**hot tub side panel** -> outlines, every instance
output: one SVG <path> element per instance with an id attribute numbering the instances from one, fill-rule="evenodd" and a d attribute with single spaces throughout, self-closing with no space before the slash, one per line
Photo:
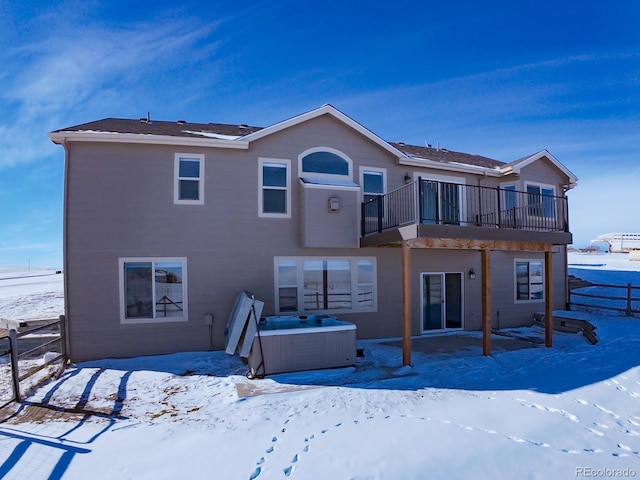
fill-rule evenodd
<path id="1" fill-rule="evenodd" d="M 253 347 L 249 356 L 249 367 L 254 374 L 270 374 L 349 366 L 356 364 L 356 328 L 348 330 L 329 330 L 325 332 L 281 334 L 258 337 L 254 338 Z M 260 366 L 262 358 L 261 350 L 264 354 L 264 370 Z"/>

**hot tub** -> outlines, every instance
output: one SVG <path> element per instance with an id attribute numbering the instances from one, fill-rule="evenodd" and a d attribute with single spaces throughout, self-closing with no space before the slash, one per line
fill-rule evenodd
<path id="1" fill-rule="evenodd" d="M 259 335 L 255 334 L 248 360 L 251 374 L 256 376 L 278 373 L 340 367 L 354 365 L 356 361 L 356 325 L 327 315 L 310 315 L 308 316 L 279 316 L 262 318 L 258 325 Z M 264 365 L 261 364 L 264 357 Z"/>

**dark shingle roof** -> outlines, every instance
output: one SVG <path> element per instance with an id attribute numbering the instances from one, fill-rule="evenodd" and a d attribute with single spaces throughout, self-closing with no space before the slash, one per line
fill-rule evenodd
<path id="1" fill-rule="evenodd" d="M 197 123 L 161 121 L 143 119 L 137 120 L 113 118 L 106 118 L 100 120 L 58 130 L 55 132 L 85 131 L 139 134 L 202 138 L 208 135 L 220 135 L 241 137 L 262 129 L 262 127 L 255 127 L 244 125 L 236 125 L 209 123 L 205 124 Z"/>
<path id="2" fill-rule="evenodd" d="M 409 145 L 402 143 L 391 143 L 392 146 L 409 156 L 444 163 L 459 163 L 487 168 L 497 168 L 504 166 L 503 162 L 478 155 L 475 155 L 435 148 Z"/>
<path id="3" fill-rule="evenodd" d="M 83 131 L 117 133 L 170 136 L 192 138 L 201 138 L 221 136 L 226 137 L 242 137 L 260 130 L 264 127 L 259 127 L 244 125 L 236 125 L 213 123 L 190 123 L 182 121 L 171 122 L 142 119 L 138 120 L 114 118 L 107 118 L 99 120 L 62 129 L 53 132 L 79 132 Z M 444 163 L 456 163 L 487 168 L 498 168 L 504 166 L 503 162 L 485 157 L 446 150 L 390 142 L 394 148 L 411 157 L 429 160 Z"/>

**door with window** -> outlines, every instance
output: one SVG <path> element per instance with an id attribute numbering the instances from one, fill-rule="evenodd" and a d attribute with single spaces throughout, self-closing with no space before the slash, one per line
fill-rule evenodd
<path id="1" fill-rule="evenodd" d="M 423 332 L 438 330 L 459 329 L 463 328 L 463 296 L 462 273 L 421 273 L 422 303 L 422 316 L 421 323 Z"/>
<path id="2" fill-rule="evenodd" d="M 463 196 L 464 190 L 458 178 L 423 178 L 418 174 L 414 174 L 415 178 L 420 180 L 420 203 L 422 214 L 421 223 L 428 224 L 442 224 L 459 225 L 463 219 L 462 205 L 463 207 Z"/>

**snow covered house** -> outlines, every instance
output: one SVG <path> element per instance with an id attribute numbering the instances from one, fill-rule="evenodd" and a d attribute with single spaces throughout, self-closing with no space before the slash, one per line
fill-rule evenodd
<path id="1" fill-rule="evenodd" d="M 356 324 L 358 338 L 408 337 L 435 332 L 483 329 L 485 354 L 490 351 L 490 329 L 529 325 L 535 312 L 566 306 L 566 246 L 571 243 L 566 192 L 578 179 L 546 150 L 508 163 L 442 149 L 387 142 L 334 107 L 327 105 L 267 127 L 108 118 L 51 132 L 48 137 L 65 149 L 64 238 L 68 352 L 73 360 L 224 348 L 225 325 L 237 293 L 245 289 L 264 302 L 263 315 L 328 313 Z"/>

